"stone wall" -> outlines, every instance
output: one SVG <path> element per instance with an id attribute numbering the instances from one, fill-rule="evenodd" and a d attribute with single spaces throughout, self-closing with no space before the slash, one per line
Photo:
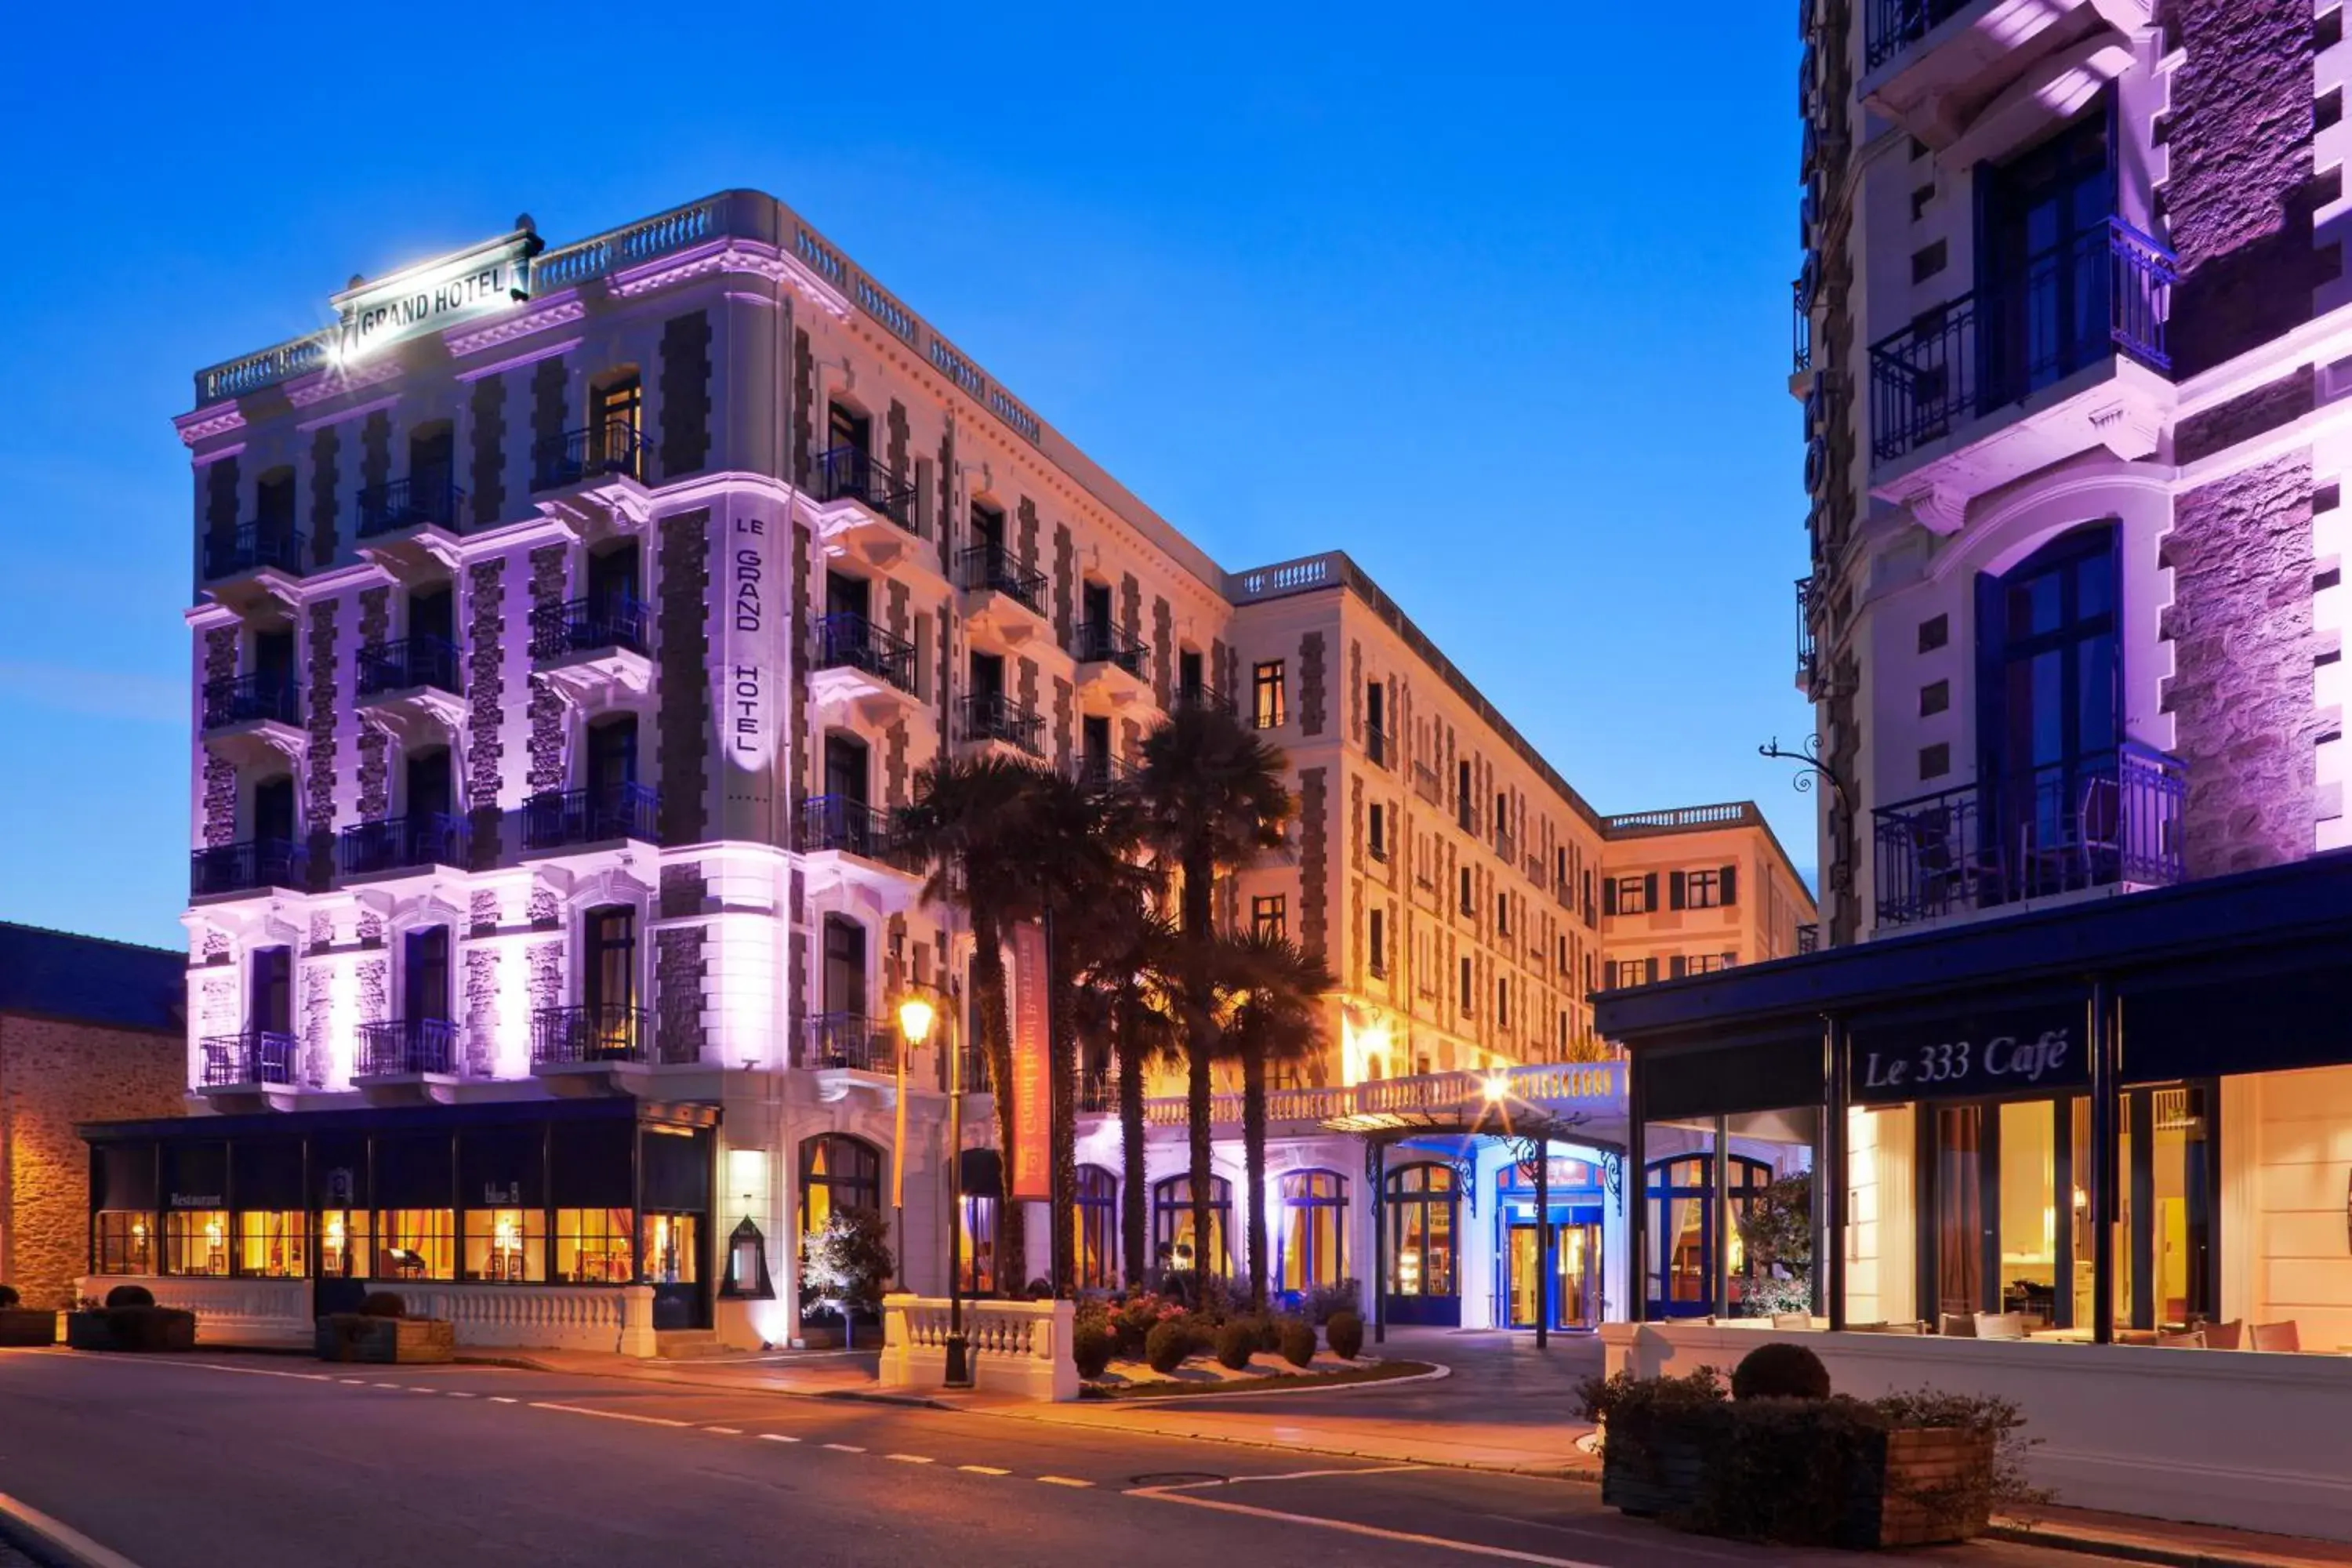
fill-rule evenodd
<path id="1" fill-rule="evenodd" d="M 72 1305 L 73 1280 L 88 1270 L 88 1149 L 73 1131 L 79 1122 L 180 1115 L 187 1076 L 187 1046 L 182 1035 L 105 1028 L 68 1022 L 0 1016 L 0 1279 L 17 1288 L 29 1308 L 63 1308 Z"/>

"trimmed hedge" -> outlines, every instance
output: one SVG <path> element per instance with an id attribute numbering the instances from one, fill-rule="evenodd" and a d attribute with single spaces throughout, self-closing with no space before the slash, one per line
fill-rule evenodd
<path id="1" fill-rule="evenodd" d="M 1309 1366 L 1315 1354 L 1317 1341 L 1314 1327 L 1303 1318 L 1293 1317 L 1282 1319 L 1278 1329 L 1279 1352 L 1289 1364 L 1301 1368 Z"/>
<path id="2" fill-rule="evenodd" d="M 1827 1399 L 1832 1392 L 1829 1372 L 1817 1355 L 1806 1346 L 1784 1342 L 1773 1342 L 1761 1345 L 1743 1358 L 1733 1373 L 1731 1384 L 1733 1399 L 1740 1401 L 1763 1398 Z"/>
<path id="3" fill-rule="evenodd" d="M 1111 1333 L 1098 1324 L 1090 1321 L 1075 1327 L 1073 1337 L 1073 1357 L 1081 1379 L 1091 1380 L 1100 1378 L 1107 1370 L 1113 1356 L 1115 1342 Z"/>
<path id="4" fill-rule="evenodd" d="M 384 1291 L 369 1292 L 358 1306 L 358 1316 L 394 1319 L 404 1318 L 406 1314 L 404 1300 L 395 1292 Z"/>
<path id="5" fill-rule="evenodd" d="M 146 1287 L 136 1285 L 121 1285 L 111 1289 L 105 1299 L 104 1306 L 109 1309 L 128 1308 L 152 1308 L 155 1304 L 154 1297 Z"/>
<path id="6" fill-rule="evenodd" d="M 1165 1375 L 1173 1373 L 1194 1351 L 1194 1337 L 1190 1326 L 1181 1321 L 1172 1320 L 1158 1324 L 1150 1331 L 1145 1340 L 1145 1359 L 1154 1371 Z"/>
<path id="7" fill-rule="evenodd" d="M 1218 1363 L 1229 1370 L 1240 1371 L 1247 1368 L 1258 1345 L 1259 1334 L 1256 1325 L 1246 1320 L 1236 1320 L 1222 1326 L 1216 1333 L 1215 1352 Z"/>
<path id="8" fill-rule="evenodd" d="M 1332 1352 L 1337 1355 L 1351 1360 L 1358 1358 L 1362 1349 L 1365 1330 L 1360 1317 L 1353 1311 L 1341 1311 L 1333 1313 L 1325 1324 L 1325 1339 Z"/>
<path id="9" fill-rule="evenodd" d="M 19 1291 L 12 1286 L 0 1283 L 0 1310 L 14 1310 L 21 1305 L 21 1298 Z"/>

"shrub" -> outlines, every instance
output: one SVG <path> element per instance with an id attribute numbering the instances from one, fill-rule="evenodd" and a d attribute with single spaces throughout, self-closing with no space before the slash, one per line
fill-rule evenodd
<path id="1" fill-rule="evenodd" d="M 1215 1354 L 1219 1363 L 1229 1370 L 1241 1371 L 1247 1367 L 1257 1346 L 1259 1337 L 1256 1326 L 1247 1320 L 1234 1320 L 1224 1324 L 1216 1331 Z"/>
<path id="2" fill-rule="evenodd" d="M 374 1291 L 368 1294 L 358 1307 L 358 1315 L 364 1317 L 398 1319 L 406 1317 L 404 1300 L 397 1293 L 387 1291 Z"/>
<path id="3" fill-rule="evenodd" d="M 156 1304 L 150 1289 L 139 1285 L 123 1285 L 110 1289 L 105 1300 L 107 1309 L 128 1308 L 152 1308 Z"/>
<path id="4" fill-rule="evenodd" d="M 1317 1339 L 1314 1327 L 1302 1317 L 1286 1317 L 1280 1321 L 1277 1331 L 1279 1353 L 1292 1365 L 1305 1369 L 1311 1363 L 1316 1351 Z"/>
<path id="5" fill-rule="evenodd" d="M 1271 1312 L 1257 1314 L 1252 1321 L 1257 1331 L 1257 1350 L 1270 1353 L 1278 1352 L 1281 1344 L 1280 1320 Z"/>
<path id="6" fill-rule="evenodd" d="M 0 1283 L 0 1310 L 14 1310 L 19 1306 L 21 1301 L 20 1294 L 16 1288 Z"/>
<path id="7" fill-rule="evenodd" d="M 193 1312 L 148 1305 L 110 1306 L 106 1312 L 107 1331 L 116 1350 L 162 1352 L 193 1350 L 194 1343 L 195 1318 Z"/>
<path id="8" fill-rule="evenodd" d="M 1335 1312 L 1325 1323 L 1325 1339 L 1335 1354 L 1352 1361 L 1359 1356 L 1362 1349 L 1364 1331 L 1361 1318 L 1352 1310 Z"/>
<path id="9" fill-rule="evenodd" d="M 1115 1346 L 1112 1337 L 1103 1325 L 1091 1321 L 1075 1328 L 1073 1338 L 1073 1356 L 1079 1374 L 1083 1379 L 1091 1380 L 1100 1378 L 1109 1366 Z"/>
<path id="10" fill-rule="evenodd" d="M 1335 1314 L 1343 1311 L 1358 1311 L 1362 1298 L 1360 1288 L 1355 1279 L 1343 1279 L 1333 1285 L 1315 1287 L 1307 1294 L 1305 1310 L 1310 1321 L 1318 1325 L 1325 1324 Z"/>
<path id="11" fill-rule="evenodd" d="M 1029 1281 L 1024 1291 L 1024 1298 L 1031 1300 L 1045 1300 L 1053 1299 L 1055 1293 L 1050 1282 L 1042 1276 Z"/>
<path id="12" fill-rule="evenodd" d="M 1763 1344 L 1744 1358 L 1734 1372 L 1731 1384 L 1733 1399 L 1741 1401 L 1760 1398 L 1826 1399 L 1832 1392 L 1831 1379 L 1823 1363 L 1812 1351 L 1796 1343 L 1776 1342 Z"/>
<path id="13" fill-rule="evenodd" d="M 832 1211 L 820 1229 L 806 1238 L 803 1247 L 803 1285 L 805 1299 L 836 1304 L 851 1311 L 869 1311 L 878 1305 L 884 1283 L 893 1276 L 896 1262 L 888 1244 L 888 1220 L 876 1209 L 845 1205 Z"/>
<path id="14" fill-rule="evenodd" d="M 1191 1329 L 1181 1321 L 1171 1320 L 1154 1326 L 1146 1336 L 1145 1359 L 1153 1370 L 1164 1375 L 1173 1373 L 1194 1351 L 1194 1339 Z"/>

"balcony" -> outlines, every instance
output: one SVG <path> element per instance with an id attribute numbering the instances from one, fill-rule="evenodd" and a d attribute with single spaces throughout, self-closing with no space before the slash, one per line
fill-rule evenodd
<path id="1" fill-rule="evenodd" d="M 267 1087 L 300 1088 L 299 1043 L 291 1033 L 258 1029 L 203 1037 L 199 1042 L 201 1088 L 206 1090 L 248 1091 Z"/>
<path id="2" fill-rule="evenodd" d="M 1081 622 L 1075 629 L 1069 650 L 1076 665 L 1076 686 L 1082 700 L 1091 698 L 1118 709 L 1150 702 L 1152 695 L 1150 646 L 1124 634 L 1114 623 Z"/>
<path id="3" fill-rule="evenodd" d="M 433 526 L 454 533 L 463 526 L 467 492 L 454 484 L 446 471 L 411 477 L 382 485 L 362 489 L 358 496 L 358 536 L 364 541 L 419 527 Z"/>
<path id="4" fill-rule="evenodd" d="M 306 885 L 308 868 L 307 851 L 289 838 L 260 838 L 196 850 L 192 855 L 191 897 L 200 899 L 268 889 L 299 890 Z"/>
<path id="5" fill-rule="evenodd" d="M 1811 372 L 1813 363 L 1812 323 L 1812 301 L 1803 279 L 1792 282 L 1792 338 L 1791 381 Z"/>
<path id="6" fill-rule="evenodd" d="M 535 666 L 576 700 L 586 700 L 618 690 L 641 697 L 650 690 L 652 672 L 648 652 L 649 605 L 627 595 L 607 595 L 537 606 L 530 613 L 530 653 Z"/>
<path id="7" fill-rule="evenodd" d="M 396 1080 L 431 1076 L 454 1078 L 462 1075 L 457 1050 L 458 1026 L 452 1020 L 423 1017 L 362 1023 L 357 1027 L 357 1049 L 353 1076 L 355 1080 Z"/>
<path id="8" fill-rule="evenodd" d="M 455 695 L 462 692 L 458 650 L 453 643 L 435 636 L 416 636 L 361 648 L 357 660 L 357 694 L 362 701 L 416 689 L 431 689 Z"/>
<path id="9" fill-rule="evenodd" d="M 1433 805 L 1441 805 L 1443 800 L 1443 783 L 1436 768 L 1431 763 L 1416 761 L 1411 765 L 1414 791 L 1424 802 Z"/>
<path id="10" fill-rule="evenodd" d="M 1047 630 L 1044 607 L 1048 578 L 1025 561 L 1001 547 L 982 546 L 962 551 L 956 557 L 955 585 L 969 595 L 967 625 L 973 636 L 987 644 L 1009 650 L 1023 648 Z"/>
<path id="11" fill-rule="evenodd" d="M 2021 279 L 1971 292 L 1927 312 L 1870 348 L 1873 494 L 1909 508 L 1923 524 L 1940 533 L 1958 531 L 1969 499 L 2075 454 L 2103 446 L 2127 461 L 2150 456 L 2172 395 L 2166 333 L 2176 264 L 2169 249 L 2116 217 L 2029 258 Z"/>
<path id="12" fill-rule="evenodd" d="M 1865 0 L 1864 74 L 1857 89 L 1864 101 L 1932 148 L 1946 153 L 1947 166 L 1964 167 L 2019 145 L 2039 128 L 2073 113 L 2130 64 L 2132 36 L 2151 25 L 2152 0 Z"/>
<path id="13" fill-rule="evenodd" d="M 2106 890 L 2121 891 L 2175 884 L 2184 879 L 2180 825 L 2189 789 L 2185 768 L 2179 759 L 2128 742 L 2116 751 L 2072 765 L 2055 764 L 1985 784 L 1961 786 L 1879 808 L 1874 812 L 1877 923 L 1884 927 L 1937 921 L 2012 904 Z"/>
<path id="14" fill-rule="evenodd" d="M 845 501 L 916 538 L 921 538 L 921 528 L 916 512 L 917 487 L 912 479 L 894 475 L 887 466 L 856 447 L 839 447 L 821 453 L 814 462 L 809 489 L 819 506 L 830 509 Z M 828 528 L 822 519 L 817 531 L 820 539 L 830 539 L 856 521 L 845 521 L 841 527 Z"/>
<path id="15" fill-rule="evenodd" d="M 806 1017 L 795 1049 L 794 1065 L 806 1069 L 856 1071 L 880 1074 L 896 1073 L 898 1037 L 881 1022 L 857 1012 L 826 1012 Z"/>
<path id="16" fill-rule="evenodd" d="M 1809 955 L 1820 950 L 1820 925 L 1816 922 L 1801 923 L 1796 929 L 1795 951 L 1798 955 Z"/>
<path id="17" fill-rule="evenodd" d="M 542 852 L 635 840 L 650 845 L 657 843 L 658 791 L 640 784 L 630 783 L 599 788 L 546 792 L 529 796 L 524 805 L 523 843 L 525 850 Z"/>
<path id="18" fill-rule="evenodd" d="M 357 824 L 341 829 L 339 846 L 340 868 L 345 877 L 373 877 L 400 871 L 436 867 L 463 868 L 470 865 L 470 826 L 466 818 L 447 813 L 413 813 L 406 816 Z"/>
<path id="19" fill-rule="evenodd" d="M 827 794 L 804 800 L 800 819 L 799 847 L 803 853 L 837 852 L 877 860 L 887 858 L 896 848 L 896 826 L 889 813 L 846 795 Z"/>
<path id="20" fill-rule="evenodd" d="M 534 446 L 531 488 L 536 491 L 565 489 L 611 480 L 643 481 L 643 445 L 635 426 L 628 421 L 616 419 L 565 432 Z"/>
<path id="21" fill-rule="evenodd" d="M 1364 732 L 1367 759 L 1375 766 L 1387 770 L 1392 766 L 1393 742 L 1387 731 L 1377 725 L 1367 723 Z"/>
<path id="22" fill-rule="evenodd" d="M 1043 717 L 998 693 L 977 693 L 965 696 L 959 703 L 959 739 L 967 742 L 1003 745 L 1029 760 L 1042 755 Z"/>
<path id="23" fill-rule="evenodd" d="M 1493 847 L 1498 857 L 1507 864 L 1517 859 L 1517 850 L 1515 839 L 1507 829 L 1497 828 L 1494 835 Z"/>
<path id="24" fill-rule="evenodd" d="M 1811 607 L 1815 579 L 1810 576 L 1796 580 L 1795 590 L 1797 618 L 1797 650 L 1795 685 L 1800 693 L 1810 696 L 1816 675 L 1817 648 L 1811 623 Z"/>
<path id="25" fill-rule="evenodd" d="M 208 535 L 204 544 L 202 567 L 205 584 L 213 597 L 229 608 L 243 610 L 269 596 L 292 597 L 293 584 L 302 576 L 309 546 L 308 535 L 286 523 L 246 523 L 230 531 Z"/>
<path id="26" fill-rule="evenodd" d="M 654 1060 L 652 1032 L 646 1009 L 625 1005 L 604 1004 L 536 1008 L 531 1014 L 531 1065 L 535 1075 L 547 1071 L 560 1074 L 583 1068 L 647 1064 Z"/>
<path id="27" fill-rule="evenodd" d="M 811 690 L 818 708 L 852 708 L 869 722 L 879 726 L 916 705 L 916 651 L 913 645 L 853 611 L 826 616 L 816 623 L 817 645 Z"/>
<path id="28" fill-rule="evenodd" d="M 1230 715 L 1235 712 L 1234 703 L 1228 697 L 1204 685 L 1178 685 L 1172 696 L 1171 711 L 1192 710 L 1220 712 Z"/>
<path id="29" fill-rule="evenodd" d="M 1136 774 L 1131 764 L 1113 755 L 1081 752 L 1069 758 L 1068 774 L 1082 789 L 1092 795 L 1107 795 L 1129 784 Z"/>
<path id="30" fill-rule="evenodd" d="M 245 724 L 272 723 L 291 727 L 299 723 L 296 687 L 291 676 L 282 673 L 254 673 L 209 680 L 204 686 L 200 724 L 207 733 Z"/>

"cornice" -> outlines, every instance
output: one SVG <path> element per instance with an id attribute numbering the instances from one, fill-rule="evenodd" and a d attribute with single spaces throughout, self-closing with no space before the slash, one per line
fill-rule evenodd
<path id="1" fill-rule="evenodd" d="M 538 308 L 478 327 L 444 333 L 443 342 L 452 356 L 463 357 L 547 330 L 583 320 L 587 309 L 575 291 L 568 291 L 538 302 Z"/>
<path id="2" fill-rule="evenodd" d="M 175 417 L 173 424 L 184 446 L 193 448 L 202 441 L 245 427 L 247 421 L 234 401 L 209 405 Z"/>

